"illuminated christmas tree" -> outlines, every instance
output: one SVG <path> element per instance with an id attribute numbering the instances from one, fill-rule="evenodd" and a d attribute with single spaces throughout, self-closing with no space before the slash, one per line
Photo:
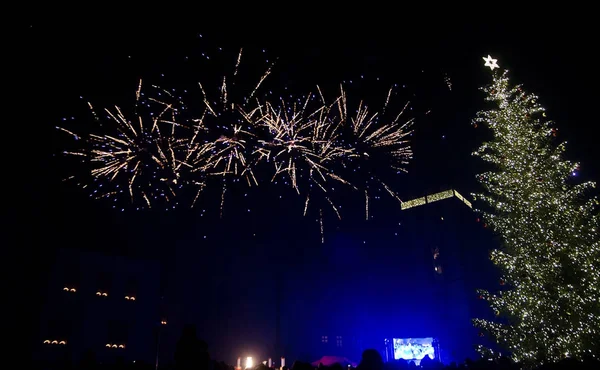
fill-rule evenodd
<path id="1" fill-rule="evenodd" d="M 598 199 L 587 194 L 596 185 L 590 182 L 577 184 L 574 178 L 580 166 L 563 159 L 564 143 L 555 145 L 557 131 L 551 126 L 536 96 L 525 92 L 520 86 L 511 86 L 507 73 L 495 71 L 498 61 L 489 57 L 484 59 L 492 71 L 493 83 L 483 89 L 494 108 L 479 112 L 473 123 L 474 127 L 485 126 L 491 130 L 494 139 L 483 144 L 474 154 L 490 164 L 490 170 L 477 176 L 484 190 L 474 197 L 480 202 L 483 221 L 501 238 L 501 249 L 491 252 L 491 259 L 502 275 L 497 292 L 479 291 L 480 298 L 487 301 L 497 317 L 495 320 L 474 319 L 475 326 L 511 353 L 514 360 L 533 365 L 557 361 L 566 357 L 581 358 L 587 356 L 600 357 L 600 256 Z M 498 355 L 490 349 L 479 346 L 480 352 L 485 355 Z"/>

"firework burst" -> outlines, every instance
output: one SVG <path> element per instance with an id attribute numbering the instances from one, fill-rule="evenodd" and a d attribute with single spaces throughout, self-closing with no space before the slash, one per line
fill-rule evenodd
<path id="1" fill-rule="evenodd" d="M 209 167 L 213 143 L 203 143 L 198 140 L 202 127 L 196 123 L 182 119 L 185 108 L 181 101 L 170 92 L 154 86 L 151 96 L 146 96 L 142 91 L 142 81 L 140 81 L 136 94 L 134 107 L 128 112 L 117 106 L 99 113 L 88 103 L 96 124 L 86 139 L 87 144 L 84 149 L 64 152 L 64 154 L 82 158 L 91 165 L 91 183 L 82 184 L 86 188 L 90 188 L 94 198 L 109 198 L 118 203 L 119 198 L 125 197 L 138 208 L 151 208 L 156 204 L 171 208 L 177 204 L 177 195 L 184 187 L 193 186 L 198 193 L 205 187 L 204 173 Z M 77 139 L 81 137 L 66 128 L 57 128 Z"/>
<path id="2" fill-rule="evenodd" d="M 280 182 L 292 188 L 300 196 L 304 197 L 304 206 L 303 215 L 307 215 L 310 203 L 315 203 L 319 209 L 319 220 L 322 231 L 323 219 L 323 205 L 330 207 L 335 213 L 337 217 L 341 219 L 340 208 L 332 199 L 335 184 L 351 186 L 348 182 L 335 172 L 342 162 L 343 156 L 350 154 L 352 150 L 344 149 L 340 144 L 340 131 L 341 125 L 340 116 L 333 113 L 338 101 L 328 104 L 318 88 L 318 95 L 308 94 L 304 99 L 288 103 L 282 99 L 278 107 L 266 102 L 265 112 L 261 114 L 260 124 L 268 134 L 266 139 L 259 140 L 259 146 L 256 151 L 260 161 L 272 164 L 274 170 L 271 177 L 271 182 Z"/>
<path id="3" fill-rule="evenodd" d="M 222 179 L 221 205 L 220 214 L 223 215 L 223 208 L 228 185 L 243 180 L 249 186 L 255 186 L 259 184 L 254 168 L 261 158 L 255 151 L 257 139 L 256 133 L 258 122 L 262 120 L 262 107 L 257 95 L 263 83 L 271 73 L 273 63 L 268 67 L 264 73 L 249 90 L 242 89 L 236 84 L 243 55 L 243 48 L 238 54 L 233 71 L 222 78 L 214 101 L 212 101 L 201 83 L 199 85 L 202 97 L 203 112 L 198 120 L 201 126 L 207 128 L 212 138 L 213 148 L 208 163 L 207 173 L 210 177 Z M 249 95 L 243 96 L 238 93 L 250 91 Z"/>
<path id="4" fill-rule="evenodd" d="M 358 179 L 352 183 L 365 194 L 365 217 L 368 221 L 370 215 L 369 203 L 373 192 L 381 188 L 396 200 L 403 202 L 386 182 L 379 175 L 382 170 L 391 169 L 397 172 L 407 172 L 406 167 L 412 157 L 412 152 L 408 138 L 412 133 L 412 126 L 415 118 L 404 119 L 411 102 L 406 102 L 400 112 L 392 116 L 386 116 L 394 90 L 392 86 L 388 92 L 385 102 L 381 111 L 372 113 L 363 101 L 359 102 L 355 115 L 351 116 L 348 113 L 348 106 L 346 94 L 342 87 L 338 106 L 343 120 L 351 133 L 349 142 L 351 143 L 352 153 L 348 158 L 351 163 L 347 166 L 359 173 Z"/>
<path id="5" fill-rule="evenodd" d="M 317 86 L 317 94 L 309 94 L 300 99 L 279 100 L 273 103 L 264 92 L 264 82 L 271 73 L 272 63 L 259 78 L 240 79 L 240 69 L 243 53 L 240 49 L 233 69 L 222 78 L 211 83 L 216 89 L 206 91 L 202 83 L 198 84 L 201 95 L 192 110 L 188 110 L 179 97 L 172 92 L 153 86 L 149 96 L 142 91 L 141 80 L 135 95 L 135 104 L 129 109 L 114 108 L 97 111 L 89 104 L 96 123 L 89 134 L 81 135 L 63 127 L 58 129 L 86 143 L 81 150 L 65 151 L 67 155 L 78 157 L 88 164 L 90 181 L 81 181 L 94 198 L 106 198 L 115 202 L 114 208 L 121 208 L 125 200 L 138 209 L 152 208 L 171 209 L 182 203 L 194 206 L 205 188 L 215 189 L 220 195 L 220 214 L 222 218 L 226 198 L 234 186 L 256 186 L 262 183 L 277 183 L 296 193 L 303 204 L 303 215 L 317 215 L 323 242 L 324 212 L 331 210 L 341 219 L 341 205 L 336 200 L 345 195 L 343 188 L 357 190 L 364 198 L 366 219 L 370 218 L 370 198 L 379 196 L 374 191 L 383 191 L 400 201 L 382 174 L 390 169 L 397 172 L 406 171 L 406 166 L 412 155 L 408 140 L 413 119 L 404 119 L 409 103 L 395 116 L 387 116 L 393 89 L 389 91 L 380 112 L 370 111 L 364 103 L 349 104 L 344 89 L 334 100 L 326 100 Z"/>

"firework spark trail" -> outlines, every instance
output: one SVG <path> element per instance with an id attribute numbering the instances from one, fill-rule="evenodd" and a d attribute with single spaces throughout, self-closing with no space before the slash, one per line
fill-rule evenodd
<path id="1" fill-rule="evenodd" d="M 260 80 L 259 80 L 254 89 L 248 98 L 248 100 L 251 100 L 255 95 L 259 89 L 262 84 L 271 73 L 272 69 L 272 68 L 275 64 L 275 62 L 273 62 L 266 71 L 263 76 L 261 76 Z"/>
<path id="2" fill-rule="evenodd" d="M 324 239 L 324 231 L 323 216 L 323 212 L 321 208 L 319 211 L 320 235 L 321 235 L 321 243 L 323 244 L 325 240 Z"/>
<path id="3" fill-rule="evenodd" d="M 79 140 L 79 135 L 76 134 L 71 131 L 61 127 L 57 126 L 56 125 L 56 129 L 64 132 L 68 134 L 74 138 L 75 140 Z M 78 152 L 77 154 L 73 154 L 76 155 L 80 155 Z"/>
<path id="4" fill-rule="evenodd" d="M 227 190 L 227 189 L 226 185 L 223 185 L 222 189 L 220 205 L 220 218 L 223 218 L 223 214 L 225 198 L 225 194 Z"/>
<path id="5" fill-rule="evenodd" d="M 390 195 L 400 203 L 402 203 L 403 202 L 399 196 L 385 183 L 379 180 L 378 180 L 379 182 Z"/>
<path id="6" fill-rule="evenodd" d="M 365 188 L 364 194 L 365 192 L 365 219 L 368 220 L 369 220 L 369 197 L 368 192 Z"/>
<path id="7" fill-rule="evenodd" d="M 136 107 L 139 102 L 141 94 L 142 85 L 142 81 L 141 78 L 138 85 L 138 89 L 136 91 Z"/>
<path id="8" fill-rule="evenodd" d="M 393 85 L 389 90 L 386 99 L 382 112 L 383 115 L 385 115 L 386 110 L 390 100 L 393 90 Z"/>
<path id="9" fill-rule="evenodd" d="M 311 194 L 307 195 L 305 202 L 304 210 L 303 212 L 303 216 L 306 216 L 307 214 L 308 207 L 310 198 L 310 195 Z"/>
<path id="10" fill-rule="evenodd" d="M 450 78 L 445 72 L 444 76 L 444 80 L 447 85 L 448 88 L 451 92 L 452 90 L 452 83 Z"/>
<path id="11" fill-rule="evenodd" d="M 92 191 L 96 198 L 113 198 L 126 192 L 131 203 L 136 203 L 139 199 L 150 209 L 155 201 L 160 198 L 164 203 L 172 202 L 182 185 L 181 172 L 191 173 L 193 169 L 201 169 L 205 167 L 208 151 L 205 144 L 200 144 L 195 140 L 198 129 L 195 125 L 188 125 L 178 122 L 178 116 L 183 106 L 174 106 L 181 103 L 177 98 L 171 103 L 151 97 L 143 99 L 141 79 L 135 94 L 135 103 L 132 118 L 127 118 L 127 114 L 117 105 L 112 109 L 104 109 L 109 124 L 102 127 L 110 132 L 89 134 L 87 140 L 88 147 L 78 151 L 65 151 L 64 154 L 85 157 L 93 167 L 90 172 L 92 179 L 100 186 Z M 154 109 L 146 114 L 141 107 L 154 102 L 158 108 L 158 114 Z M 190 182 L 201 189 L 204 185 L 202 180 L 185 179 L 184 182 Z M 96 121 L 103 121 L 90 103 L 87 103 Z M 58 127 L 59 130 L 79 139 L 78 135 L 69 130 Z M 171 92 L 152 86 L 170 98 L 175 98 Z M 176 129 L 185 131 L 185 135 L 179 135 Z M 188 137 L 190 132 L 195 132 L 191 141 Z"/>
<path id="12" fill-rule="evenodd" d="M 235 66 L 234 73 L 234 77 L 237 76 L 239 68 L 239 64 L 240 66 L 242 56 L 243 48 L 241 48 L 239 52 Z"/>

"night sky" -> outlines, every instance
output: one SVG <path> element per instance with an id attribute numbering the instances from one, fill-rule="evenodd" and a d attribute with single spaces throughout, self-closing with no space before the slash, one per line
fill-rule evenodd
<path id="1" fill-rule="evenodd" d="M 240 190 L 228 201 L 224 220 L 218 218 L 218 202 L 208 201 L 192 210 L 138 213 L 116 211 L 106 204 L 90 200 L 83 191 L 60 181 L 71 168 L 55 156 L 66 142 L 54 129 L 65 118 L 86 116 L 85 99 L 107 105 L 131 102 L 139 78 L 168 88 L 193 89 L 199 80 L 216 88 L 215 71 L 224 71 L 233 60 L 241 46 L 248 52 L 248 74 L 261 75 L 267 59 L 277 60 L 269 89 L 302 94 L 313 90 L 316 83 L 333 97 L 341 81 L 353 81 L 349 91 L 374 105 L 381 104 L 391 84 L 402 86 L 394 108 L 400 109 L 406 100 L 412 100 L 416 121 L 413 139 L 414 157 L 407 174 L 390 176 L 394 189 L 403 200 L 451 188 L 467 195 L 476 188 L 477 161 L 469 154 L 486 135 L 485 130 L 472 128 L 469 120 L 485 105 L 479 87 L 492 81 L 480 58 L 490 54 L 511 71 L 512 82 L 523 83 L 526 91 L 536 92 L 559 131 L 559 138 L 568 141 L 568 158 L 581 162 L 580 178 L 598 180 L 600 173 L 600 150 L 597 141 L 598 74 L 590 49 L 595 42 L 591 21 L 551 21 L 540 15 L 523 23 L 503 22 L 468 24 L 458 21 L 434 22 L 368 27 L 360 22 L 328 27 L 274 27 L 268 30 L 257 30 L 235 21 L 241 32 L 224 32 L 222 27 L 201 27 L 201 22 L 168 26 L 140 22 L 47 20 L 30 22 L 14 32 L 21 43 L 16 55 L 20 81 L 19 115 L 7 124 L 5 161 L 9 163 L 5 193 L 12 211 L 8 218 L 8 250 L 24 262 L 23 276 L 36 293 L 28 295 L 30 317 L 37 317 L 39 302 L 44 299 L 44 279 L 56 248 L 71 247 L 162 259 L 172 281 L 186 281 L 170 291 L 186 320 L 194 315 L 185 308 L 202 287 L 201 270 L 243 271 L 242 277 L 260 275 L 269 264 L 284 269 L 302 269 L 307 249 L 329 248 L 343 258 L 353 258 L 334 242 L 344 237 L 343 230 L 356 227 L 363 231 L 365 244 L 376 243 L 378 233 L 395 233 L 376 224 L 381 219 L 390 224 L 400 209 L 387 198 L 372 206 L 373 220 L 363 221 L 362 199 L 345 199 L 344 210 L 350 217 L 339 223 L 331 214 L 326 217 L 326 243 L 322 246 L 315 217 L 302 218 L 300 205 L 291 192 L 266 190 L 248 195 Z M 228 277 L 220 287 L 231 286 L 237 278 Z M 25 325 L 34 332 L 36 322 Z M 231 297 L 225 294 L 220 298 L 226 303 Z"/>

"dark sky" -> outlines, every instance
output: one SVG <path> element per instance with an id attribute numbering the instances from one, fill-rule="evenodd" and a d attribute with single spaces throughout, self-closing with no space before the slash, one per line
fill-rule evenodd
<path id="1" fill-rule="evenodd" d="M 409 167 L 409 175 L 398 178 L 397 191 L 404 198 L 452 187 L 461 188 L 465 194 L 472 190 L 476 162 L 469 154 L 485 136 L 485 132 L 473 129 L 469 121 L 483 105 L 483 95 L 477 88 L 490 81 L 489 73 L 483 66 L 481 57 L 490 54 L 499 59 L 500 66 L 510 69 L 514 83 L 523 83 L 528 91 L 536 92 L 559 129 L 559 139 L 568 140 L 568 158 L 582 162 L 581 177 L 597 179 L 598 173 L 595 116 L 591 108 L 598 99 L 598 77 L 587 51 L 592 39 L 591 25 L 583 19 L 568 28 L 549 27 L 542 17 L 521 23 L 453 20 L 434 22 L 402 21 L 352 27 L 342 21 L 329 23 L 329 27 L 294 27 L 292 22 L 281 28 L 278 21 L 271 27 L 249 27 L 246 21 L 235 22 L 245 32 L 236 32 L 226 27 L 196 27 L 194 23 L 138 21 L 107 22 L 91 19 L 70 20 L 62 18 L 34 21 L 19 31 L 23 41 L 19 61 L 23 79 L 24 105 L 17 123 L 8 129 L 26 140 L 25 164 L 14 162 L 22 186 L 15 187 L 19 193 L 17 213 L 30 223 L 61 211 L 74 200 L 55 180 L 64 176 L 52 155 L 63 149 L 54 128 L 64 118 L 81 118 L 85 112 L 80 96 L 100 104 L 126 104 L 140 79 L 180 89 L 193 88 L 196 81 L 215 81 L 215 68 L 203 69 L 203 55 L 214 55 L 217 47 L 222 48 L 234 59 L 239 47 L 245 47 L 249 62 L 248 75 L 259 75 L 264 68 L 261 60 L 278 58 L 271 80 L 273 90 L 307 93 L 318 83 L 327 94 L 336 94 L 339 82 L 353 80 L 356 89 L 348 91 L 369 102 L 380 102 L 391 84 L 403 85 L 396 106 L 410 99 L 415 110 L 414 160 Z M 23 204 L 31 204 L 39 216 L 33 219 Z M 60 217 L 52 217 L 52 222 L 68 226 Z M 447 88 L 445 78 L 452 82 L 452 92 Z M 49 222 L 42 222 L 49 229 L 55 228 Z M 23 149 L 11 142 L 11 149 Z"/>
<path id="2" fill-rule="evenodd" d="M 11 124 L 4 145 L 8 147 L 10 206 L 8 243 L 29 266 L 32 282 L 41 287 L 47 266 L 46 260 L 56 248 L 63 246 L 98 249 L 122 253 L 147 252 L 165 257 L 167 248 L 202 244 L 203 236 L 231 231 L 231 227 L 208 215 L 212 222 L 201 220 L 198 211 L 187 211 L 172 215 L 120 215 L 60 182 L 65 166 L 52 156 L 62 143 L 53 129 L 63 117 L 78 116 L 82 111 L 80 95 L 111 104 L 119 104 L 131 97 L 139 77 L 181 89 L 210 77 L 186 61 L 185 56 L 196 62 L 220 46 L 232 55 L 242 46 L 258 58 L 279 58 L 273 75 L 275 89 L 287 84 L 291 91 L 305 92 L 317 83 L 333 92 L 340 82 L 368 80 L 355 91 L 368 100 L 376 100 L 393 83 L 407 86 L 402 97 L 413 100 L 417 116 L 430 109 L 431 114 L 416 122 L 414 140 L 415 159 L 409 167 L 410 173 L 394 182 L 400 197 L 408 198 L 454 187 L 466 195 L 472 190 L 477 166 L 469 154 L 485 134 L 472 128 L 470 120 L 483 105 L 483 95 L 477 89 L 491 80 L 481 58 L 489 54 L 499 59 L 499 66 L 509 68 L 514 83 L 523 83 L 526 90 L 537 93 L 559 130 L 559 139 L 568 140 L 568 157 L 582 162 L 581 177 L 597 180 L 600 174 L 597 117 L 595 107 L 600 96 L 597 86 L 600 81 L 592 55 L 594 42 L 592 24 L 581 17 L 571 21 L 553 20 L 539 15 L 528 19 L 506 19 L 502 22 L 465 22 L 458 20 L 420 22 L 403 20 L 389 23 L 340 21 L 294 26 L 283 19 L 270 27 L 262 21 L 262 30 L 250 27 L 251 21 L 235 22 L 235 27 L 201 27 L 202 23 L 118 21 L 110 18 L 99 21 L 84 18 L 79 21 L 60 19 L 34 20 L 14 32 L 20 41 L 19 52 L 14 54 L 22 84 L 19 90 L 19 116 Z M 270 233 L 264 222 L 247 223 L 233 229 L 249 235 L 259 230 L 261 241 L 279 240 L 304 221 L 291 216 L 284 204 L 276 211 L 265 212 L 266 217 L 291 217 L 291 224 Z M 318 229 L 306 238 L 318 248 Z M 218 257 L 224 263 L 237 254 L 230 251 Z M 148 225 L 158 225 L 162 230 L 157 239 Z M 261 199 L 254 199 L 252 205 L 261 208 Z M 290 259 L 284 251 L 279 258 Z M 453 84 L 448 88 L 445 77 Z M 241 251 L 251 255 L 256 251 Z"/>

